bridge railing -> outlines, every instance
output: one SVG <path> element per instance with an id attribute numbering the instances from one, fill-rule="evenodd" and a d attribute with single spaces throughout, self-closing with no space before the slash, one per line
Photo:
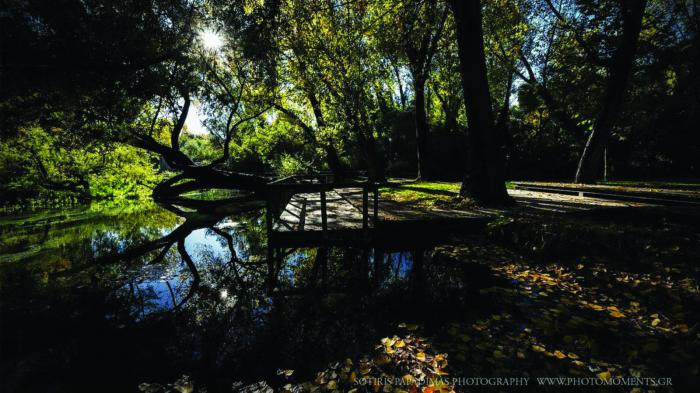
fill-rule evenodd
<path id="1" fill-rule="evenodd" d="M 266 204 L 267 210 L 266 217 L 268 233 L 272 233 L 274 229 L 274 223 L 281 215 L 294 194 L 303 193 L 320 193 L 322 232 L 328 231 L 326 193 L 334 189 L 343 188 L 362 188 L 362 214 L 363 230 L 369 230 L 369 193 L 373 193 L 372 208 L 372 216 L 373 228 L 378 223 L 379 195 L 379 184 L 370 180 L 366 177 L 360 175 L 345 177 L 341 180 L 336 180 L 334 175 L 329 173 L 320 173 L 312 175 L 294 175 L 278 179 L 267 184 L 267 199 Z"/>

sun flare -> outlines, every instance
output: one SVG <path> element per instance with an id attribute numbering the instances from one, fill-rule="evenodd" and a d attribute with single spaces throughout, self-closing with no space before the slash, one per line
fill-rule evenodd
<path id="1" fill-rule="evenodd" d="M 205 49 L 212 50 L 216 51 L 221 48 L 224 44 L 223 39 L 220 34 L 212 30 L 203 30 L 199 35 L 203 45 Z"/>

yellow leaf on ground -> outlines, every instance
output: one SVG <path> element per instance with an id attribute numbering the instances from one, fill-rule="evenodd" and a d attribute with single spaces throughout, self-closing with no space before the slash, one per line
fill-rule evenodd
<path id="1" fill-rule="evenodd" d="M 537 352 L 544 352 L 545 350 L 545 348 L 541 346 L 537 345 L 532 345 L 532 349 Z"/>
<path id="2" fill-rule="evenodd" d="M 610 372 L 608 371 L 604 371 L 597 374 L 597 375 L 600 379 L 607 380 L 611 378 L 612 376 Z"/>
<path id="3" fill-rule="evenodd" d="M 660 324 L 661 320 L 658 318 L 656 318 L 652 320 L 651 325 L 654 327 Z"/>
<path id="4" fill-rule="evenodd" d="M 609 315 L 615 318 L 622 318 L 626 315 L 618 311 L 611 311 Z"/>
<path id="5" fill-rule="evenodd" d="M 421 361 L 425 361 L 426 357 L 426 356 L 424 352 L 420 352 L 415 355 L 417 359 Z"/>
<path id="6" fill-rule="evenodd" d="M 563 359 L 567 357 L 564 353 L 558 350 L 554 352 L 554 356 L 558 358 L 559 359 Z"/>

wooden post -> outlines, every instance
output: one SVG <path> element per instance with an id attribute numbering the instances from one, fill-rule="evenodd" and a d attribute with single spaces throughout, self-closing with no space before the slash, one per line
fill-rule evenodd
<path id="1" fill-rule="evenodd" d="M 362 220 L 363 218 L 363 229 L 367 229 L 368 227 L 368 185 L 366 184 L 364 185 L 363 186 L 363 215 Z"/>
<path id="2" fill-rule="evenodd" d="M 327 230 L 327 222 L 326 201 L 326 193 L 325 189 L 323 189 L 320 194 L 321 198 L 321 211 L 322 225 L 322 229 L 325 236 L 325 234 Z"/>
<path id="3" fill-rule="evenodd" d="M 604 148 L 603 153 L 603 179 L 604 181 L 608 181 L 608 153 L 607 144 Z"/>
<path id="4" fill-rule="evenodd" d="M 272 243 L 273 219 L 271 195 L 271 187 L 267 186 L 266 205 L 266 218 L 267 240 L 267 258 L 268 268 L 269 270 L 274 257 L 274 251 Z"/>
<path id="5" fill-rule="evenodd" d="M 373 217 L 373 226 L 376 230 L 377 223 L 378 221 L 378 214 L 379 192 L 379 188 L 376 184 L 374 190 L 374 196 Z"/>
<path id="6" fill-rule="evenodd" d="M 268 190 L 266 200 L 266 221 L 268 240 L 273 229 L 273 220 L 272 205 L 270 188 L 268 186 Z"/>

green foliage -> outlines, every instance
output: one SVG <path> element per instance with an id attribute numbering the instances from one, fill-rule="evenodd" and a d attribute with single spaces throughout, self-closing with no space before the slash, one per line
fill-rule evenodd
<path id="1" fill-rule="evenodd" d="M 277 173 L 282 177 L 304 174 L 308 172 L 308 169 L 301 160 L 291 155 L 287 154 L 284 154 L 280 157 L 279 162 L 276 166 Z"/>
<path id="2" fill-rule="evenodd" d="M 219 157 L 221 153 L 219 147 L 210 135 L 195 135 L 187 133 L 182 134 L 181 147 L 181 151 L 191 158 L 194 162 L 202 163 L 209 162 Z"/>
<path id="3" fill-rule="evenodd" d="M 59 129 L 43 130 L 38 127 L 22 128 L 18 135 L 0 146 L 0 174 L 7 177 L 1 186 L 4 203 L 16 203 L 26 199 L 34 199 L 46 201 L 77 198 L 82 199 L 114 199 L 139 198 L 150 195 L 151 189 L 160 179 L 155 167 L 156 157 L 124 144 L 108 144 L 95 141 L 84 143 L 80 140 L 70 140 L 65 131 Z"/>

